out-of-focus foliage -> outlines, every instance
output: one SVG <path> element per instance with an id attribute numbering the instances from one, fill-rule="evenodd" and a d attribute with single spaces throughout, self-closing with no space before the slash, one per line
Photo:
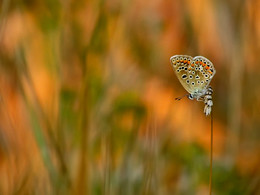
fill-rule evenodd
<path id="1" fill-rule="evenodd" d="M 213 62 L 217 72 L 211 83 L 214 90 L 214 139 L 213 194 L 260 194 L 260 157 L 259 152 L 260 124 L 259 120 L 260 114 L 259 56 L 260 50 L 260 1 L 237 1 L 183 0 L 171 1 L 113 0 L 109 1 L 59 0 L 1 0 L 0 5 L 0 163 L 0 194 L 204 194 L 208 194 L 209 170 L 210 118 L 203 115 L 203 103 L 186 100 L 177 103 L 174 98 L 186 93 L 174 75 L 169 60 L 172 55 L 181 54 L 205 56 Z"/>

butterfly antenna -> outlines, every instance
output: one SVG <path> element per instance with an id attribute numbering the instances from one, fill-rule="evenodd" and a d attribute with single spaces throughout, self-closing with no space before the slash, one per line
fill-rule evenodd
<path id="1" fill-rule="evenodd" d="M 212 193 L 212 172 L 213 156 L 213 112 L 211 112 L 211 136 L 210 140 L 211 138 L 210 143 L 210 171 L 209 186 L 209 195 L 213 194 Z"/>
<path id="2" fill-rule="evenodd" d="M 179 100 L 178 101 L 185 97 L 188 97 L 189 95 L 190 94 L 186 94 L 180 97 L 175 98 L 175 100 Z"/>

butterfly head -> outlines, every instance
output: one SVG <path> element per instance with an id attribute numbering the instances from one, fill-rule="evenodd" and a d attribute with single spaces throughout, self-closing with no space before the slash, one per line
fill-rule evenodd
<path id="1" fill-rule="evenodd" d="M 189 94 L 188 98 L 191 100 L 195 99 L 193 98 L 195 97 L 191 94 Z"/>
<path id="2" fill-rule="evenodd" d="M 195 89 L 192 91 L 193 92 L 189 94 L 188 98 L 192 100 L 195 99 L 197 99 L 198 100 L 206 94 L 208 90 L 207 88 L 202 88 L 204 89 Z"/>

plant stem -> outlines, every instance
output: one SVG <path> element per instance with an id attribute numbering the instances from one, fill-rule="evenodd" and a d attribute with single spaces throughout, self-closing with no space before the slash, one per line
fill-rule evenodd
<path id="1" fill-rule="evenodd" d="M 211 143 L 210 148 L 210 172 L 209 187 L 209 195 L 213 194 L 212 193 L 212 169 L 213 153 L 213 115 L 211 111 L 211 138 L 210 145 Z"/>

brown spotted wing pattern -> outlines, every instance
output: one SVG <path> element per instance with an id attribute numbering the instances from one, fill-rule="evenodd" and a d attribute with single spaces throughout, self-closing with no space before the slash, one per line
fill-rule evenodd
<path id="1" fill-rule="evenodd" d="M 182 85 L 189 93 L 193 95 L 193 94 L 198 93 L 204 95 L 205 92 L 209 84 L 216 72 L 212 62 L 211 62 L 206 58 L 202 56 L 197 56 L 193 58 L 193 57 L 186 55 L 175 55 L 170 58 L 171 63 L 173 67 L 173 69 L 177 77 Z"/>

